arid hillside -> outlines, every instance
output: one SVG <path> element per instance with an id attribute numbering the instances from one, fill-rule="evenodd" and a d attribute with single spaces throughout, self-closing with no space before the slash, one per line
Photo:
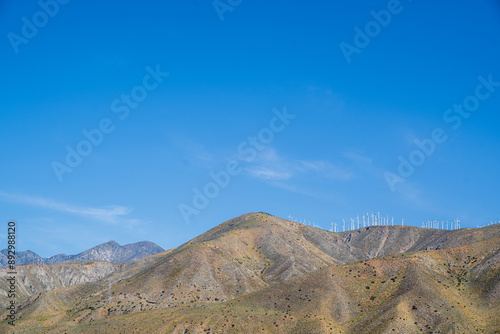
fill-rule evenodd
<path id="1" fill-rule="evenodd" d="M 421 333 L 439 332 L 443 333 L 500 332 L 499 315 L 500 272 L 499 263 L 500 227 L 448 231 L 396 226 L 377 226 L 341 233 L 333 233 L 284 220 L 262 213 L 252 213 L 228 221 L 173 250 L 148 257 L 129 265 L 97 281 L 78 284 L 32 295 L 19 301 L 20 309 L 16 333 L 198 333 L 216 332 L 239 333 Z M 10 330 L 5 321 L 0 324 L 0 330 Z"/>

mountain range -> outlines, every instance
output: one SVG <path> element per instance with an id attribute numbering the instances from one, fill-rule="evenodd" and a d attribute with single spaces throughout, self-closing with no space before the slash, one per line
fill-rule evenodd
<path id="1" fill-rule="evenodd" d="M 16 333 L 330 333 L 500 333 L 500 225 L 495 225 L 477 229 L 469 228 L 451 231 L 404 226 L 371 226 L 352 231 L 333 233 L 282 219 L 263 213 L 250 213 L 228 221 L 174 249 L 147 257 L 133 263 L 111 266 L 100 262 L 88 264 L 58 264 L 50 267 L 50 276 L 57 282 L 50 291 L 41 287 L 19 296 Z M 97 269 L 82 266 L 102 266 L 101 277 L 90 280 L 83 278 L 75 284 L 69 284 L 65 272 L 80 278 Z M 9 300 L 0 292 L 0 306 L 5 307 Z M 5 320 L 0 325 L 0 331 L 11 329 Z M 36 277 L 25 268 L 24 277 Z M 3 312 L 0 319 L 6 319 L 7 312 Z"/>
<path id="2" fill-rule="evenodd" d="M 75 255 L 60 254 L 47 258 L 42 258 L 37 254 L 29 250 L 26 251 L 16 252 L 16 266 L 31 265 L 49 265 L 63 263 L 89 261 L 105 261 L 113 263 L 128 263 L 136 261 L 150 255 L 157 254 L 165 250 L 152 242 L 146 241 L 128 244 L 122 246 L 112 240 Z M 5 249 L 0 252 L 0 268 L 4 268 L 8 266 L 8 250 Z"/>

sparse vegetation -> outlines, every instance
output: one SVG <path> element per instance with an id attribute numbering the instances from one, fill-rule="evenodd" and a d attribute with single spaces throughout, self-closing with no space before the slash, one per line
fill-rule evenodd
<path id="1" fill-rule="evenodd" d="M 215 228 L 191 242 L 140 267 L 131 267 L 113 276 L 116 282 L 110 295 L 107 280 L 77 285 L 24 297 L 26 307 L 19 312 L 22 317 L 16 326 L 19 333 L 53 332 L 137 333 L 157 332 L 166 333 L 381 333 L 392 332 L 449 333 L 456 322 L 456 332 L 467 333 L 498 330 L 499 302 L 490 292 L 497 282 L 497 271 L 488 260 L 498 249 L 500 238 L 498 229 L 485 236 L 480 234 L 460 240 L 478 240 L 474 243 L 458 245 L 451 236 L 439 250 L 419 251 L 396 256 L 392 254 L 365 260 L 365 254 L 355 252 L 362 247 L 378 250 L 382 245 L 350 240 L 351 257 L 361 260 L 348 262 L 342 255 L 350 248 L 346 247 L 337 255 L 323 246 L 334 242 L 330 233 L 261 214 L 253 214 L 236 219 Z M 418 229 L 405 228 L 403 233 L 415 233 L 413 249 L 418 249 Z M 401 240 L 384 241 L 391 247 L 396 247 Z M 364 240 L 376 229 L 362 230 Z M 0 323 L 0 332 L 7 327 L 5 323 Z M 336 247 L 346 246 L 339 241 Z"/>

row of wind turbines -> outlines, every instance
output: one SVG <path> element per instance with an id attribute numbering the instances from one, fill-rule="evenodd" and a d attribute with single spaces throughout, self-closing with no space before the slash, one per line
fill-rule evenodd
<path id="1" fill-rule="evenodd" d="M 350 218 L 349 222 L 346 223 L 345 219 L 342 219 L 342 232 L 371 226 L 380 226 L 384 225 L 389 226 L 394 226 L 394 216 L 389 221 L 389 216 L 387 215 L 384 217 L 380 215 L 380 211 L 376 213 L 368 214 L 362 216 L 362 223 L 358 214 L 356 217 L 356 221 L 354 218 Z M 340 232 L 340 225 L 337 230 L 337 223 L 332 221 L 330 231 L 333 232 Z M 401 220 L 401 226 L 404 226 L 404 217 Z"/>
<path id="2" fill-rule="evenodd" d="M 461 224 L 460 220 L 456 219 L 452 221 L 441 221 L 441 222 L 437 220 L 422 222 L 422 227 L 425 228 L 429 228 L 447 230 L 454 230 L 459 229 L 461 228 Z M 500 221 L 492 221 L 488 223 L 480 226 L 478 225 L 477 224 L 477 228 L 481 228 L 487 226 L 494 225 L 500 223 Z"/>
<path id="3" fill-rule="evenodd" d="M 357 219 L 351 218 L 347 223 L 345 219 L 342 219 L 342 225 L 337 226 L 337 222 L 332 222 L 330 230 L 332 232 L 341 232 L 339 227 L 342 227 L 342 232 L 348 231 L 371 226 L 380 226 L 384 225 L 389 226 L 394 226 L 394 216 L 390 220 L 388 214 L 384 217 L 380 215 L 380 212 L 375 213 L 363 215 L 361 221 L 359 215 L 355 218 Z M 317 225 L 314 223 L 308 222 L 305 220 L 298 220 L 289 215 L 288 218 L 289 221 L 301 223 L 310 226 L 323 229 L 322 227 Z M 401 220 L 401 226 L 404 226 L 404 217 Z"/>
<path id="4" fill-rule="evenodd" d="M 441 221 L 441 222 L 437 220 L 432 221 L 422 222 L 422 228 L 440 229 L 445 230 L 455 230 L 460 229 L 460 224 L 461 224 L 460 220 L 456 219 L 452 221 Z"/>
<path id="5" fill-rule="evenodd" d="M 496 220 L 498 221 L 490 221 L 489 223 L 482 225 L 481 226 L 477 225 L 477 228 L 480 228 L 488 226 L 495 225 L 500 223 L 500 220 Z"/>
<path id="6" fill-rule="evenodd" d="M 363 215 L 361 221 L 358 214 L 355 219 L 351 217 L 347 223 L 344 218 L 341 225 L 336 222 L 332 222 L 329 231 L 334 233 L 358 229 L 371 226 L 394 226 L 394 216 L 390 220 L 388 214 L 384 217 L 380 215 L 380 212 Z M 461 221 L 458 219 L 450 221 L 439 221 L 437 220 L 422 222 L 422 228 L 429 228 L 447 230 L 456 230 L 461 228 Z M 297 222 L 309 226 L 326 230 L 313 222 L 302 220 L 298 220 L 289 215 L 288 220 L 293 222 Z M 500 223 L 500 221 L 493 221 L 481 226 L 476 226 L 479 228 Z M 404 226 L 404 218 L 402 218 L 400 226 Z"/>

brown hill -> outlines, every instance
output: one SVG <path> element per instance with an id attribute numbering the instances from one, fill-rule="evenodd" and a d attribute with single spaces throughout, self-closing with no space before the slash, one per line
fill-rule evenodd
<path id="1" fill-rule="evenodd" d="M 242 326 L 255 326 L 254 330 L 243 332 L 309 333 L 349 332 L 356 333 L 376 333 L 450 331 L 454 323 L 457 333 L 471 329 L 499 328 L 495 322 L 499 288 L 498 250 L 500 229 L 496 226 L 480 229 L 445 231 L 405 227 L 378 226 L 342 233 L 333 233 L 290 222 L 262 213 L 241 216 L 220 225 L 174 250 L 143 259 L 123 270 L 96 282 L 81 284 L 32 296 L 21 303 L 17 328 L 18 332 L 93 332 L 95 327 L 106 333 L 121 332 L 166 332 L 193 333 L 220 330 L 227 332 L 242 333 Z M 3 323 L 0 328 L 9 328 Z"/>

